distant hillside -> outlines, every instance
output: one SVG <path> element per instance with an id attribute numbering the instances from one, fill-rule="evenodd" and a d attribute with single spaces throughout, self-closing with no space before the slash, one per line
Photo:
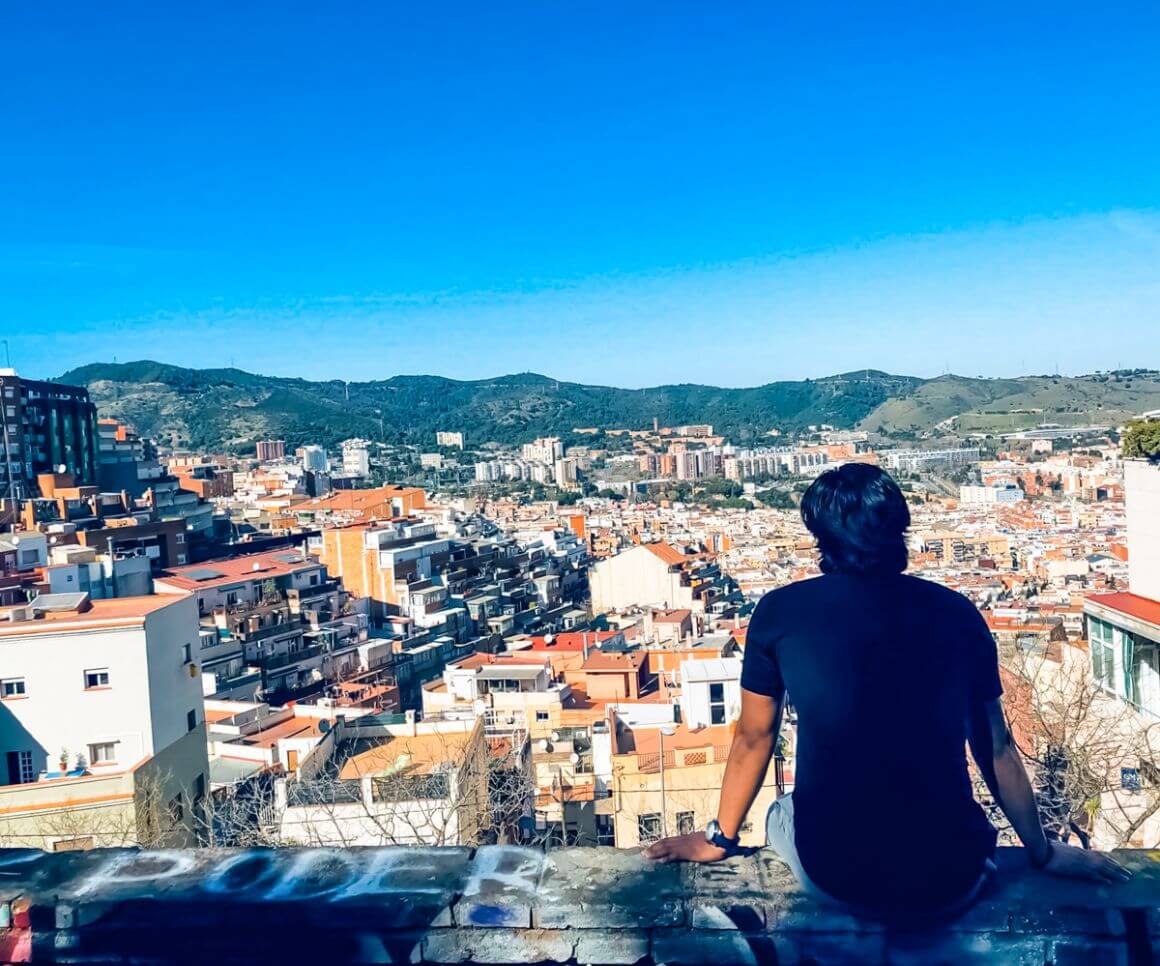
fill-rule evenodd
<path id="1" fill-rule="evenodd" d="M 545 434 L 566 436 L 576 427 L 632 428 L 705 422 L 738 441 L 756 441 L 771 429 L 792 430 L 823 423 L 887 433 L 925 432 L 952 418 L 956 431 L 1000 430 L 1043 422 L 1118 422 L 1142 410 L 1160 408 L 1160 373 L 988 380 L 949 376 L 929 380 L 865 370 L 813 380 L 779 382 L 736 390 L 687 383 L 637 390 L 561 382 L 532 372 L 464 382 L 435 376 L 397 376 L 386 380 L 350 383 L 269 377 L 234 369 L 196 370 L 143 361 L 117 364 L 95 363 L 62 374 L 60 382 L 87 385 L 102 415 L 116 417 L 167 444 L 249 452 L 258 438 L 283 438 L 293 447 L 310 441 L 328 445 L 352 436 L 379 437 L 380 417 L 386 439 L 432 446 L 436 429 L 462 430 L 470 442 L 520 443 Z"/>
<path id="2" fill-rule="evenodd" d="M 876 432 L 923 432 L 953 418 L 952 429 L 959 433 L 1004 433 L 1047 423 L 1067 425 L 1117 425 L 1142 412 L 1160 407 L 1160 372 L 1145 370 L 1073 377 L 1031 376 L 1014 379 L 979 379 L 948 375 L 925 381 L 911 393 L 885 401 L 860 421 L 861 427 Z"/>
<path id="3" fill-rule="evenodd" d="M 869 370 L 813 380 L 774 383 L 754 388 L 732 389 L 686 384 L 635 390 L 567 383 L 529 372 L 470 382 L 431 376 L 399 376 L 376 382 L 321 382 L 261 376 L 235 369 L 194 370 L 145 361 L 116 364 L 94 363 L 62 374 L 60 382 L 87 385 L 102 414 L 131 422 L 140 432 L 175 445 L 246 450 L 259 438 L 283 438 L 295 446 L 305 442 L 331 443 L 355 435 L 378 437 L 380 414 L 387 439 L 432 445 L 436 429 L 462 430 L 471 442 L 517 443 L 548 434 L 566 435 L 575 427 L 640 428 L 651 426 L 655 417 L 664 426 L 709 421 L 720 431 L 742 439 L 758 437 L 773 428 L 794 429 L 817 423 L 851 426 L 889 398 L 915 390 L 921 380 Z"/>

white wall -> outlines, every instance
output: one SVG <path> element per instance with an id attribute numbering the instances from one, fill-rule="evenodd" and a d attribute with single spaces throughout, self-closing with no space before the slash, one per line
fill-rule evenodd
<path id="1" fill-rule="evenodd" d="M 200 659 L 198 655 L 200 627 L 195 601 L 192 595 L 176 599 L 172 605 L 153 611 L 146 618 L 146 631 L 149 660 L 149 687 L 154 747 L 160 749 L 184 736 L 188 732 L 187 713 L 193 709 L 198 723 L 204 722 L 204 700 L 200 678 L 190 673 L 190 667 L 183 663 L 184 645 L 188 644 L 191 657 L 200 670 Z"/>
<path id="2" fill-rule="evenodd" d="M 610 609 L 623 609 L 630 606 L 662 606 L 668 608 L 687 607 L 691 606 L 691 596 L 687 588 L 680 587 L 679 574 L 670 574 L 665 564 L 644 546 L 638 546 L 596 564 L 589 575 L 593 610 L 598 613 Z"/>
<path id="3" fill-rule="evenodd" d="M 154 753 L 154 731 L 150 715 L 149 677 L 143 628 L 90 629 L 79 634 L 47 631 L 0 638 L 0 678 L 24 677 L 27 693 L 24 699 L 0 701 L 0 752 L 32 750 L 35 771 L 57 771 L 60 751 L 67 748 L 70 768 L 79 752 L 87 756 L 89 743 L 118 741 L 117 766 L 127 767 Z M 107 666 L 111 681 L 107 690 L 85 691 L 84 670 Z"/>
<path id="4" fill-rule="evenodd" d="M 1160 601 L 1160 465 L 1141 460 L 1125 460 L 1125 489 L 1129 558 L 1129 588 L 1132 593 Z"/>

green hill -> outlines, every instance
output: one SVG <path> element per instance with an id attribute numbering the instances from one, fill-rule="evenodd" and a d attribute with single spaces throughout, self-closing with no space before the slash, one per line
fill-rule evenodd
<path id="1" fill-rule="evenodd" d="M 469 382 L 422 374 L 365 382 L 319 381 L 264 376 L 235 369 L 189 369 L 147 361 L 115 364 L 95 363 L 64 373 L 58 381 L 88 386 L 101 414 L 127 421 L 141 432 L 171 445 L 246 452 L 261 438 L 283 438 L 291 447 L 311 442 L 329 445 L 352 436 L 379 437 L 381 423 L 386 440 L 433 446 L 436 429 L 462 430 L 470 443 L 518 443 L 544 435 L 568 436 L 575 427 L 646 428 L 656 419 L 663 425 L 708 423 L 737 442 L 757 441 L 771 429 L 794 430 L 821 423 L 898 434 L 927 432 L 952 419 L 955 431 L 1002 431 L 1043 422 L 1119 422 L 1139 412 L 1160 407 L 1160 372 L 1141 372 L 1067 378 L 1043 376 L 1014 379 L 974 379 L 950 375 L 928 380 L 867 369 L 814 380 L 776 382 L 752 388 L 731 389 L 693 384 L 668 385 L 636 390 L 564 382 L 528 372 Z"/>

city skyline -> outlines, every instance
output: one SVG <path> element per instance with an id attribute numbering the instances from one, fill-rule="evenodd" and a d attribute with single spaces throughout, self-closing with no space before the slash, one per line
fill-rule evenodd
<path id="1" fill-rule="evenodd" d="M 1157 13 L 1144 7 L 1112 22 L 1080 7 L 1051 7 L 1051 18 L 978 7 L 969 16 L 923 8 L 704 11 L 690 6 L 575 11 L 453 5 L 439 12 L 356 5 L 341 13 L 218 10 L 195 25 L 143 6 L 128 33 L 102 12 L 76 6 L 74 30 L 59 32 L 39 10 L 20 11 L 3 66 L 16 149 L 0 159 L 6 217 L 0 231 L 0 308 L 15 367 L 34 376 L 54 376 L 85 362 L 108 359 L 111 333 L 135 348 L 117 356 L 317 378 L 369 379 L 410 372 L 472 379 L 525 370 L 630 387 L 687 381 L 740 387 L 869 367 L 927 377 L 946 371 L 989 376 L 1156 365 L 1153 329 L 1160 290 L 1160 177 L 1154 167 L 1157 82 L 1148 45 Z"/>

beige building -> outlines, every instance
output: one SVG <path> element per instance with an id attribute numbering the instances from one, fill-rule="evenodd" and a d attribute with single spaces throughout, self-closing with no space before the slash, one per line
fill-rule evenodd
<path id="1" fill-rule="evenodd" d="M 616 727 L 612 763 L 612 808 L 616 847 L 630 848 L 648 844 L 665 835 L 682 834 L 704 828 L 708 821 L 716 817 L 723 777 L 734 730 L 732 724 L 708 726 L 693 730 L 684 725 L 667 726 L 673 733 L 667 736 L 660 727 Z M 741 831 L 741 844 L 759 846 L 765 843 L 764 815 L 778 796 L 778 767 L 770 767 Z"/>

